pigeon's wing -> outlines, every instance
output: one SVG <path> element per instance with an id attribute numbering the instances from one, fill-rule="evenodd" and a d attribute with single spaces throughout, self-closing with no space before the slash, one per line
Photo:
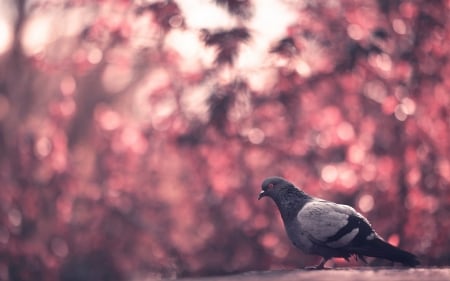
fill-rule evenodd
<path id="1" fill-rule="evenodd" d="M 327 201 L 315 199 L 305 204 L 302 209 L 298 212 L 297 219 L 297 226 L 310 243 L 316 246 L 320 251 L 315 253 L 325 257 L 340 256 L 348 258 L 353 254 L 360 258 L 364 261 L 364 256 L 383 258 L 396 262 L 400 262 L 405 265 L 414 267 L 420 263 L 416 256 L 408 252 L 391 245 L 384 241 L 372 228 L 368 220 L 349 206 L 337 204 Z"/>
<path id="2" fill-rule="evenodd" d="M 373 230 L 368 221 L 351 207 L 346 205 L 342 205 L 322 200 L 315 200 L 307 203 L 298 213 L 297 218 L 300 227 L 304 233 L 306 233 L 311 241 L 316 244 L 332 248 L 353 247 L 365 241 L 373 239 L 378 236 Z"/>

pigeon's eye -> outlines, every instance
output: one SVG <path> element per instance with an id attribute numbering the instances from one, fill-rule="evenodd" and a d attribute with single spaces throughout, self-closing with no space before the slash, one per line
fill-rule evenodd
<path id="1" fill-rule="evenodd" d="M 268 189 L 272 189 L 274 186 L 274 184 L 273 183 L 269 183 L 268 185 Z"/>

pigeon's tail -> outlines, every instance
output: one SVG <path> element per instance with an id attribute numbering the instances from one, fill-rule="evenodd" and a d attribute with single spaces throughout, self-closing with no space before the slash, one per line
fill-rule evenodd
<path id="1" fill-rule="evenodd" d="M 410 253 L 392 245 L 378 238 L 373 239 L 367 242 L 362 249 L 357 249 L 356 254 L 373 257 L 382 258 L 390 260 L 394 262 L 399 262 L 406 266 L 414 267 L 420 264 L 420 263 L 417 257 L 411 253 Z"/>

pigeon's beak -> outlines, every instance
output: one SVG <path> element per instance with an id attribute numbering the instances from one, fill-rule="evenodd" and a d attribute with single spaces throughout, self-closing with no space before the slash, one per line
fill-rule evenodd
<path id="1" fill-rule="evenodd" d="M 262 197 L 266 196 L 265 191 L 263 190 L 259 193 L 258 199 L 259 201 Z"/>

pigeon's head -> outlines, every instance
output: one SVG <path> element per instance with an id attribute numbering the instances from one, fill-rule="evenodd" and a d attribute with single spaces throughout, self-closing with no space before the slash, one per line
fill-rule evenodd
<path id="1" fill-rule="evenodd" d="M 293 184 L 281 177 L 269 177 L 264 180 L 261 187 L 262 191 L 259 193 L 258 200 L 262 198 L 263 197 L 268 196 L 272 198 L 276 197 L 280 192 L 280 191 L 283 192 L 283 190 L 295 188 Z"/>

